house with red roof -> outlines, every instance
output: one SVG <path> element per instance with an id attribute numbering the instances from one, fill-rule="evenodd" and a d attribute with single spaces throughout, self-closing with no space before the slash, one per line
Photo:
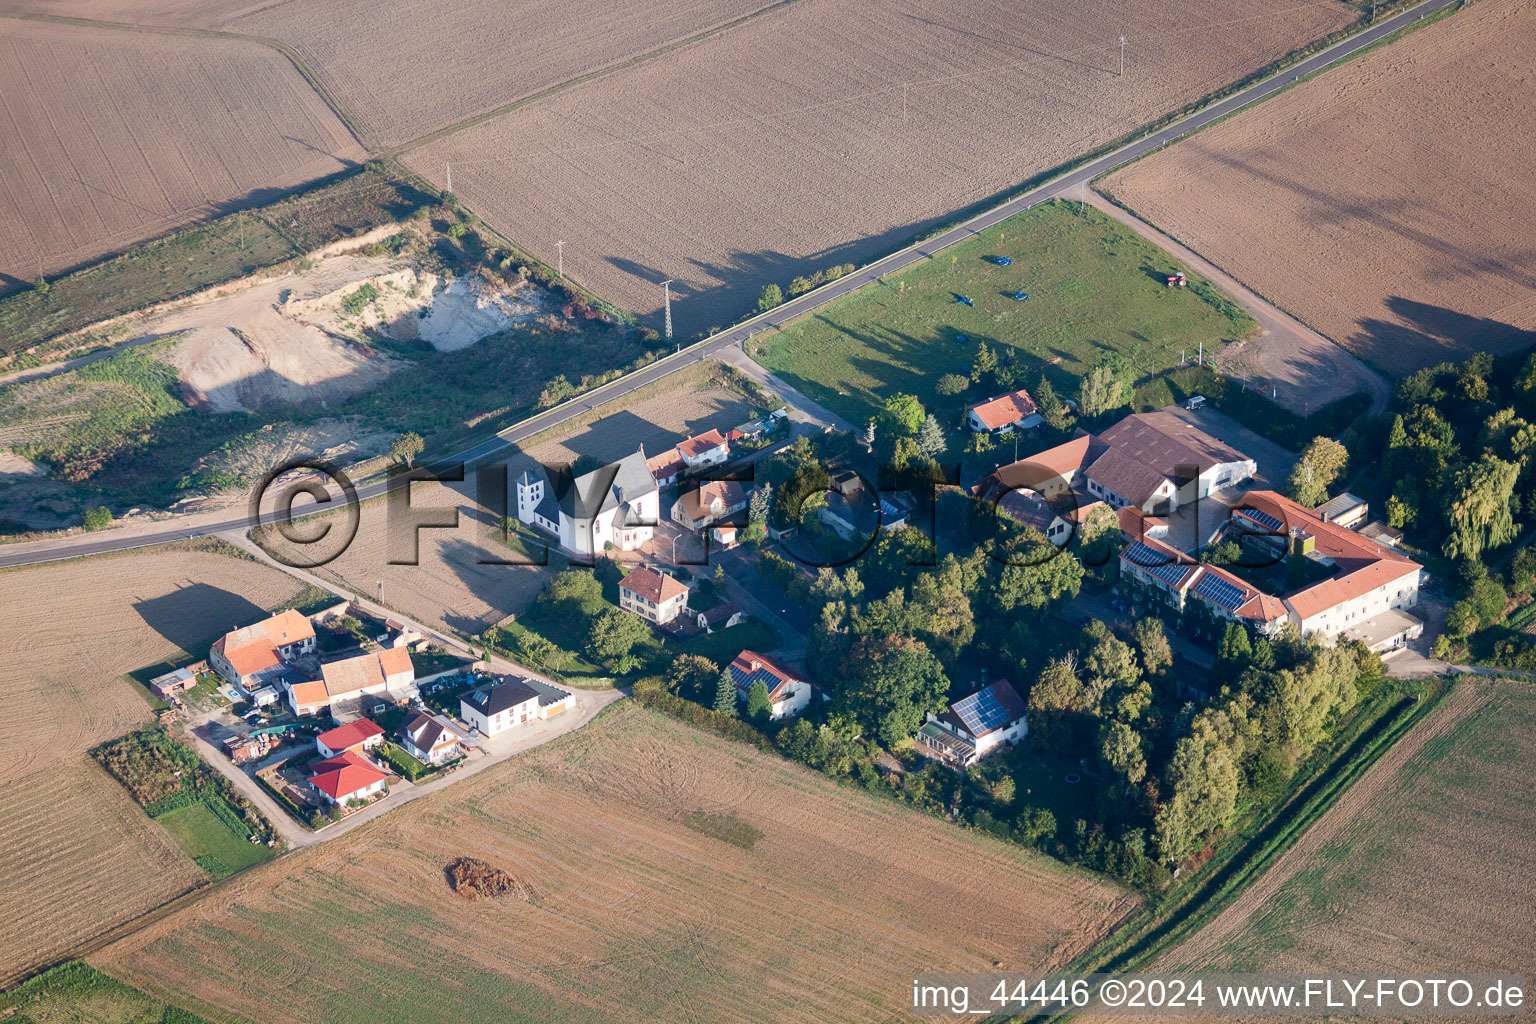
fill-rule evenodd
<path id="1" fill-rule="evenodd" d="M 718 429 L 711 429 L 705 433 L 687 438 L 676 446 L 676 451 L 688 469 L 693 470 L 725 462 L 729 457 L 729 443 Z"/>
<path id="2" fill-rule="evenodd" d="M 387 790 L 388 776 L 370 763 L 354 750 L 347 750 L 339 755 L 311 765 L 308 784 L 326 803 L 343 804 L 353 800 L 366 800 Z"/>
<path id="3" fill-rule="evenodd" d="M 638 566 L 619 582 L 620 607 L 659 625 L 667 624 L 687 609 L 688 588 L 674 577 L 646 566 Z"/>
<path id="4" fill-rule="evenodd" d="M 1027 390 L 1019 389 L 1008 393 L 995 396 L 970 407 L 967 412 L 966 421 L 968 428 L 975 432 L 998 434 L 1006 434 L 1018 429 L 1030 429 L 1043 422 L 1036 403 Z"/>
<path id="5" fill-rule="evenodd" d="M 321 679 L 288 683 L 287 700 L 296 716 L 306 717 L 330 706 L 333 716 L 352 713 L 369 697 L 379 697 L 378 703 L 398 702 L 414 695 L 415 670 L 407 647 L 396 647 L 363 653 L 323 664 L 320 670 Z"/>
<path id="6" fill-rule="evenodd" d="M 762 682 L 768 693 L 771 718 L 778 719 L 797 714 L 809 704 L 813 688 L 809 682 L 769 656 L 744 649 L 729 665 L 729 670 L 736 687 L 738 697 L 743 703 L 747 700 L 755 683 Z"/>
<path id="7" fill-rule="evenodd" d="M 316 737 L 316 748 L 322 756 L 328 758 L 336 757 L 347 751 L 364 751 L 374 748 L 382 742 L 384 730 L 374 722 L 366 718 L 361 718 L 322 733 Z"/>
<path id="8" fill-rule="evenodd" d="M 209 665 L 228 682 L 248 692 L 281 675 L 286 664 L 315 650 L 315 633 L 310 620 L 296 610 L 289 609 L 256 623 L 230 631 L 213 643 L 209 655 Z"/>

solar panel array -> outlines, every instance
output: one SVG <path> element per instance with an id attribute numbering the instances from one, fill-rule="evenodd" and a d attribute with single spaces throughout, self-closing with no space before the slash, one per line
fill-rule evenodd
<path id="1" fill-rule="evenodd" d="M 1134 542 L 1125 549 L 1125 557 L 1132 563 L 1151 575 L 1173 586 L 1180 585 L 1189 570 L 1188 566 L 1171 561 L 1168 556 L 1139 542 Z"/>
<path id="2" fill-rule="evenodd" d="M 1238 510 L 1246 516 L 1263 526 L 1275 532 L 1284 532 L 1284 523 L 1275 516 L 1257 509 L 1246 507 Z"/>
<path id="3" fill-rule="evenodd" d="M 1236 611 L 1245 601 L 1245 591 L 1231 582 L 1207 570 L 1194 585 L 1194 592 L 1217 605 L 1230 611 Z"/>
<path id="4" fill-rule="evenodd" d="M 980 735 L 1007 724 L 1010 716 L 997 699 L 990 687 L 957 702 L 953 709 L 968 731 L 975 735 Z"/>

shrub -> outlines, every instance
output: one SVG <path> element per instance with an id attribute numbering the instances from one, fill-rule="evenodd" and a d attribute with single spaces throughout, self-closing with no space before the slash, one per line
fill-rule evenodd
<path id="1" fill-rule="evenodd" d="M 111 524 L 112 518 L 110 510 L 105 506 L 98 506 L 93 508 L 86 509 L 82 514 L 83 518 L 84 529 L 92 532 L 104 529 Z"/>

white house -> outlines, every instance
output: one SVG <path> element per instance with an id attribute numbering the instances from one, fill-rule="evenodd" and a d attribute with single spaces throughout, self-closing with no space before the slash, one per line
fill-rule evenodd
<path id="1" fill-rule="evenodd" d="M 711 429 L 706 433 L 688 438 L 678 444 L 676 449 L 684 464 L 688 469 L 693 470 L 726 462 L 729 457 L 729 445 L 727 440 L 718 429 Z"/>
<path id="2" fill-rule="evenodd" d="M 730 663 L 729 670 L 735 683 L 739 700 L 746 702 L 755 683 L 762 682 L 768 692 L 771 719 L 778 719 L 797 714 L 809 704 L 813 688 L 811 684 L 766 655 L 744 650 Z"/>
<path id="3" fill-rule="evenodd" d="M 503 676 L 498 682 L 478 688 L 460 699 L 461 719 L 486 736 L 493 736 L 512 728 L 541 717 L 539 710 L 540 694 L 524 680 L 510 676 Z"/>
<path id="4" fill-rule="evenodd" d="M 351 749 L 336 757 L 327 759 L 312 766 L 309 784 L 324 801 L 334 804 L 343 804 L 352 800 L 365 800 L 382 792 L 387 788 L 388 777 Z"/>
<path id="5" fill-rule="evenodd" d="M 1005 678 L 955 703 L 942 716 L 929 713 L 927 721 L 916 736 L 916 748 L 921 754 L 963 767 L 973 764 L 1007 744 L 1017 743 L 1027 735 L 1026 704 Z"/>
<path id="6" fill-rule="evenodd" d="M 969 408 L 966 417 L 967 426 L 973 431 L 1000 434 L 1010 433 L 1016 429 L 1028 429 L 1038 426 L 1042 421 L 1036 402 L 1026 390 L 1020 389 L 1009 393 L 992 397 Z"/>
<path id="7" fill-rule="evenodd" d="M 544 472 L 526 471 L 517 479 L 517 513 L 520 521 L 555 535 L 563 550 L 588 557 L 611 546 L 620 550 L 634 550 L 651 539 L 659 519 L 659 488 L 642 448 L 622 460 L 573 479 L 566 475 L 552 483 Z"/>
<path id="8" fill-rule="evenodd" d="M 742 622 L 743 614 L 741 607 L 734 602 L 725 602 L 707 610 L 694 613 L 697 627 L 707 633 L 729 628 Z"/>
<path id="9" fill-rule="evenodd" d="M 297 611 L 289 609 L 262 621 L 227 633 L 212 645 L 209 655 L 209 665 L 228 682 L 246 691 L 254 690 L 282 673 L 285 663 L 315 651 L 315 634 L 311 621 Z"/>
<path id="10" fill-rule="evenodd" d="M 434 717 L 421 712 L 415 712 L 402 723 L 397 731 L 397 736 L 403 749 L 424 763 L 432 765 L 441 764 L 458 756 L 462 749 L 460 737 Z"/>
<path id="11" fill-rule="evenodd" d="M 673 577 L 645 566 L 640 566 L 630 572 L 619 583 L 620 607 L 659 625 L 669 623 L 687 608 L 688 588 Z"/>

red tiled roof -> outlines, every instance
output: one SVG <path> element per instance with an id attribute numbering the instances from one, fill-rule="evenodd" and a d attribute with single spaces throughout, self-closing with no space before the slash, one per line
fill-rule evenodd
<path id="1" fill-rule="evenodd" d="M 677 451 L 686 457 L 696 457 L 715 448 L 727 445 L 726 439 L 716 428 L 703 434 L 685 439 L 677 445 Z"/>
<path id="2" fill-rule="evenodd" d="M 658 604 L 687 593 L 687 587 L 673 577 L 644 566 L 640 566 L 633 570 L 620 581 L 619 587 Z"/>
<path id="3" fill-rule="evenodd" d="M 984 499 L 994 499 L 1005 491 L 1025 487 L 1043 492 L 1070 484 L 1074 477 L 1106 449 L 1094 435 L 1084 433 L 1069 441 L 1001 467 L 975 488 L 974 492 Z"/>
<path id="4" fill-rule="evenodd" d="M 402 646 L 381 650 L 378 655 L 379 661 L 385 675 L 392 676 L 409 672 L 414 674 L 413 666 L 408 648 Z"/>
<path id="5" fill-rule="evenodd" d="M 1020 389 L 1013 392 L 991 398 L 972 407 L 971 411 L 976 415 L 988 430 L 996 430 L 1037 413 L 1037 405 L 1027 391 Z"/>
<path id="6" fill-rule="evenodd" d="M 799 677 L 768 656 L 744 649 L 728 666 L 739 692 L 749 694 L 754 682 L 761 679 L 769 691 L 770 700 L 782 699 L 784 688 L 793 683 L 801 681 Z"/>
<path id="7" fill-rule="evenodd" d="M 317 737 L 318 741 L 330 750 L 344 751 L 361 744 L 367 740 L 384 734 L 384 730 L 375 723 L 365 717 L 322 733 Z"/>
<path id="8" fill-rule="evenodd" d="M 294 704 L 303 705 L 325 703 L 330 698 L 324 681 L 315 680 L 296 683 L 291 686 L 291 693 Z"/>
<path id="9" fill-rule="evenodd" d="M 373 767 L 350 749 L 338 756 L 318 763 L 313 767 L 309 782 L 335 800 L 342 800 L 369 786 L 386 779 L 386 775 Z"/>
<path id="10" fill-rule="evenodd" d="M 240 676 L 253 674 L 278 664 L 280 660 L 276 648 L 314 637 L 313 627 L 309 620 L 296 610 L 289 609 L 260 622 L 229 632 L 214 645 Z"/>
<path id="11" fill-rule="evenodd" d="M 676 448 L 672 448 L 665 452 L 647 459 L 647 466 L 654 477 L 663 478 L 674 476 L 683 468 L 684 463 Z"/>

